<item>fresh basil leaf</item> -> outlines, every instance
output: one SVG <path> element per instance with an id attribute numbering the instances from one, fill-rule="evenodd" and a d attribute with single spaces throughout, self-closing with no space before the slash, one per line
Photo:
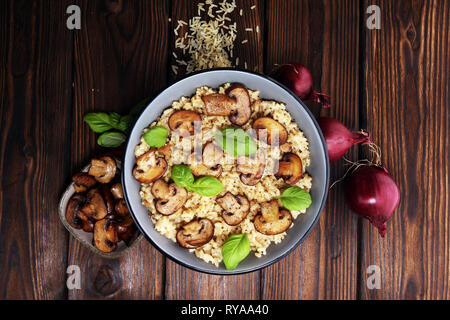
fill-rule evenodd
<path id="1" fill-rule="evenodd" d="M 130 115 L 124 115 L 126 116 L 121 116 L 121 117 L 118 124 L 117 125 L 117 129 L 118 129 L 124 132 L 128 131 L 132 123 L 133 119 Z"/>
<path id="2" fill-rule="evenodd" d="M 102 133 L 111 129 L 113 129 L 113 127 L 110 122 L 109 115 L 106 113 L 101 112 L 99 113 L 89 113 L 84 116 L 83 119 L 90 127 L 94 132 L 98 133 Z"/>
<path id="3" fill-rule="evenodd" d="M 224 187 L 222 183 L 217 178 L 210 176 L 205 176 L 196 180 L 193 184 L 189 186 L 193 191 L 203 196 L 211 197 L 216 195 L 222 191 Z"/>
<path id="4" fill-rule="evenodd" d="M 126 141 L 126 135 L 120 132 L 106 132 L 99 136 L 97 143 L 101 146 L 111 148 L 119 147 L 121 145 Z"/>
<path id="5" fill-rule="evenodd" d="M 179 186 L 184 187 L 190 190 L 190 186 L 194 183 L 194 177 L 190 168 L 186 165 L 174 165 L 172 168 L 171 172 L 171 176 L 174 182 Z"/>
<path id="6" fill-rule="evenodd" d="M 310 194 L 305 190 L 301 188 L 297 187 L 290 187 L 284 190 L 280 198 L 282 203 L 285 208 L 291 211 L 302 211 L 307 209 L 311 205 L 312 201 Z"/>
<path id="7" fill-rule="evenodd" d="M 115 128 L 118 126 L 120 121 L 121 115 L 115 112 L 111 112 L 109 115 L 109 121 L 111 125 Z"/>
<path id="8" fill-rule="evenodd" d="M 234 234 L 229 237 L 225 242 L 222 247 L 222 253 L 223 261 L 227 270 L 232 270 L 236 268 L 240 262 L 246 258 L 250 252 L 250 242 L 246 234 Z"/>
<path id="9" fill-rule="evenodd" d="M 227 152 L 233 155 L 241 155 L 246 156 L 251 155 L 256 153 L 258 149 L 257 145 L 251 136 L 242 129 L 238 128 L 226 128 L 216 133 L 215 138 L 216 141 L 221 148 Z"/>
<path id="10" fill-rule="evenodd" d="M 167 140 L 168 134 L 168 130 L 165 128 L 161 126 L 157 126 L 148 130 L 144 135 L 144 139 L 147 144 L 151 147 L 159 148 L 165 145 Z"/>

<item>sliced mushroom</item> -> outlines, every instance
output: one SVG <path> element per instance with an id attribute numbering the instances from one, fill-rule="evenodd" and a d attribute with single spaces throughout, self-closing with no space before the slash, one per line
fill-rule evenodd
<path id="1" fill-rule="evenodd" d="M 170 144 L 167 143 L 167 144 L 157 149 L 159 154 L 163 156 L 167 159 L 169 159 L 171 156 L 172 149 Z"/>
<path id="2" fill-rule="evenodd" d="M 231 226 L 235 226 L 241 223 L 246 217 L 249 211 L 250 207 L 249 201 L 246 196 L 240 195 L 234 195 L 228 192 L 222 197 L 215 200 L 224 210 L 222 213 L 222 217 L 227 224 Z"/>
<path id="3" fill-rule="evenodd" d="M 130 215 L 120 220 L 117 224 L 117 232 L 120 240 L 124 241 L 127 245 L 128 246 L 136 239 L 139 233 L 135 224 L 133 220 Z"/>
<path id="4" fill-rule="evenodd" d="M 116 249 L 118 240 L 118 236 L 116 228 L 112 220 L 108 219 L 103 219 L 96 222 L 94 228 L 94 242 L 96 247 L 101 251 L 106 253 L 110 253 Z"/>
<path id="5" fill-rule="evenodd" d="M 284 232 L 291 226 L 292 222 L 292 216 L 289 211 L 285 210 L 286 209 L 279 210 L 278 200 L 271 200 L 273 201 L 262 203 L 261 206 L 261 214 L 259 214 L 255 217 L 254 222 L 255 229 L 259 232 L 266 235 L 274 235 L 279 234 Z"/>
<path id="6" fill-rule="evenodd" d="M 182 111 L 177 111 L 170 116 L 168 122 L 170 129 L 175 131 L 178 130 L 181 132 L 185 131 L 189 132 L 190 136 L 194 134 L 195 122 L 201 123 L 201 116 L 197 113 L 193 111 L 181 110 Z"/>
<path id="7" fill-rule="evenodd" d="M 95 188 L 90 190 L 87 195 L 87 200 L 85 205 L 83 206 L 82 211 L 87 217 L 98 221 L 106 217 L 108 213 L 106 204 L 104 199 L 99 189 Z"/>
<path id="8" fill-rule="evenodd" d="M 109 183 L 116 175 L 117 170 L 117 166 L 115 160 L 109 156 L 105 156 L 100 158 L 95 158 L 91 160 L 91 165 L 88 173 L 95 178 L 98 182 L 103 183 Z"/>
<path id="9" fill-rule="evenodd" d="M 245 87 L 239 84 L 235 84 L 228 88 L 226 92 L 229 97 L 236 99 L 236 104 L 234 105 L 229 118 L 232 123 L 238 126 L 241 126 L 247 123 L 250 118 L 252 111 L 251 107 L 250 98 L 248 91 Z"/>
<path id="10" fill-rule="evenodd" d="M 199 247 L 209 242 L 212 238 L 214 234 L 214 224 L 209 219 L 205 218 L 201 218 L 190 222 L 181 227 L 176 236 L 177 242 L 183 247 L 189 249 L 194 249 Z"/>
<path id="11" fill-rule="evenodd" d="M 112 194 L 115 199 L 123 199 L 124 197 L 123 193 L 123 189 L 121 183 L 117 183 L 113 185 L 112 185 L 110 189 L 110 190 Z"/>
<path id="12" fill-rule="evenodd" d="M 252 186 L 256 185 L 261 179 L 264 173 L 266 162 L 266 158 L 263 149 L 259 149 L 258 154 L 248 157 L 244 157 L 242 156 L 238 157 L 238 162 L 236 170 L 241 173 L 240 178 L 241 182 L 247 185 Z"/>
<path id="13" fill-rule="evenodd" d="M 222 173 L 223 169 L 220 163 L 222 162 L 223 154 L 223 150 L 215 145 L 214 143 L 210 142 L 205 145 L 203 150 L 202 155 L 201 161 L 196 160 L 197 155 L 192 153 L 189 165 L 193 174 L 196 176 L 210 176 L 219 177 Z"/>
<path id="14" fill-rule="evenodd" d="M 124 217 L 129 215 L 130 213 L 128 207 L 127 207 L 125 199 L 120 199 L 116 201 L 115 208 L 115 212 L 120 216 Z"/>
<path id="15" fill-rule="evenodd" d="M 125 217 L 120 219 L 116 225 L 117 231 L 119 236 L 127 232 L 127 231 L 130 227 L 134 225 L 134 221 L 131 216 L 132 215 L 129 215 Z"/>
<path id="16" fill-rule="evenodd" d="M 162 158 L 157 157 L 155 153 L 155 149 L 153 149 L 137 158 L 136 162 L 136 166 L 133 171 L 133 175 L 135 179 L 142 183 L 150 183 L 158 179 L 163 176 L 168 166 L 166 160 Z"/>
<path id="17" fill-rule="evenodd" d="M 228 97 L 226 94 L 214 93 L 215 94 L 203 95 L 202 98 L 203 102 L 204 102 L 207 114 L 211 116 L 229 116 L 231 113 L 236 103 L 236 99 Z"/>
<path id="18" fill-rule="evenodd" d="M 97 182 L 94 177 L 85 172 L 81 172 L 74 175 L 72 179 L 74 184 L 75 191 L 78 193 L 82 193 L 93 187 Z"/>
<path id="19" fill-rule="evenodd" d="M 81 209 L 85 201 L 85 197 L 82 195 L 78 194 L 74 194 L 70 199 L 67 206 L 66 213 L 66 218 L 67 222 L 74 228 L 77 229 L 81 229 L 82 227 L 83 220 L 78 216 L 78 212 L 82 210 Z"/>
<path id="20" fill-rule="evenodd" d="M 157 211 L 163 215 L 167 216 L 173 214 L 183 206 L 187 199 L 187 192 L 185 188 L 179 186 L 174 183 L 168 185 L 164 180 L 160 179 L 153 184 L 151 191 L 155 198 L 156 198 L 156 202 L 155 206 Z"/>
<path id="21" fill-rule="evenodd" d="M 281 161 L 279 162 L 279 166 L 278 171 L 275 176 L 278 178 L 283 178 L 286 183 L 292 185 L 297 183 L 301 178 L 303 174 L 303 168 L 301 160 L 298 156 L 292 153 L 285 153 Z"/>
<path id="22" fill-rule="evenodd" d="M 139 233 L 136 226 L 133 224 L 123 233 L 119 235 L 119 239 L 123 241 L 124 241 L 127 246 L 130 246 L 137 237 L 138 237 Z"/>
<path id="23" fill-rule="evenodd" d="M 267 117 L 262 117 L 255 120 L 252 127 L 256 132 L 258 139 L 265 142 L 270 145 L 278 145 L 280 146 L 286 143 L 288 137 L 288 133 L 284 126 L 275 120 L 271 118 Z"/>
<path id="24" fill-rule="evenodd" d="M 111 186 L 108 184 L 103 184 L 99 186 L 99 190 L 100 190 L 104 200 L 106 206 L 107 214 L 108 215 L 113 215 L 115 210 L 114 207 L 115 207 L 115 203 L 113 195 L 111 191 Z"/>
<path id="25" fill-rule="evenodd" d="M 87 220 L 82 222 L 82 227 L 83 231 L 88 232 L 93 232 L 94 230 L 95 222 L 89 219 Z"/>

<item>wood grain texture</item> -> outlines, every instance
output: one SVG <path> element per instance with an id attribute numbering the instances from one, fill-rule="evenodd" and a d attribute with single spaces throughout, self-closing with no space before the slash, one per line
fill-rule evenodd
<path id="1" fill-rule="evenodd" d="M 362 272 L 370 265 L 378 265 L 381 269 L 381 290 L 368 290 L 364 281 L 361 285 L 362 299 L 450 299 L 449 280 L 450 276 L 449 177 L 449 131 L 450 117 L 448 112 L 450 97 L 449 93 L 450 43 L 450 5 L 448 1 L 371 1 L 365 3 L 379 5 L 381 9 L 381 30 L 366 30 L 366 54 L 364 74 L 364 84 L 366 88 L 365 109 L 368 127 L 375 142 L 379 144 L 383 153 L 382 160 L 400 187 L 402 197 L 400 205 L 389 222 L 386 236 L 383 240 L 368 222 L 363 222 L 362 237 Z"/>
<path id="2" fill-rule="evenodd" d="M 127 113 L 129 109 L 144 98 L 153 95 L 166 85 L 166 72 L 168 44 L 167 40 L 168 6 L 166 1 L 86 1 L 77 1 L 82 10 L 82 29 L 75 34 L 74 67 L 74 100 L 72 140 L 72 172 L 75 172 L 100 150 L 96 145 L 96 136 L 82 120 L 83 115 L 91 111 L 113 111 Z M 93 254 L 71 238 L 69 248 L 69 264 L 80 265 L 82 276 L 82 290 L 70 290 L 69 299 L 99 299 L 108 298 L 121 299 L 159 299 L 163 298 L 164 257 L 145 240 L 120 260 L 105 260 Z"/>
<path id="3" fill-rule="evenodd" d="M 0 119 L 1 123 L 0 164 L 1 189 L 0 194 L 0 299 L 65 299 L 65 275 L 67 235 L 59 220 L 57 208 L 58 198 L 65 184 L 70 146 L 66 130 L 70 121 L 72 66 L 72 38 L 65 25 L 65 10 L 68 1 L 1 1 L 1 19 L 0 79 L 1 99 Z"/>
<path id="4" fill-rule="evenodd" d="M 313 75 L 314 87 L 332 96 L 332 108 L 321 113 L 325 115 L 336 117 L 350 127 L 358 128 L 358 103 L 359 15 L 359 2 L 351 0 L 347 1 L 295 1 L 267 0 L 266 5 L 266 27 L 267 33 L 265 67 L 266 73 L 270 72 L 276 65 L 296 61 L 306 65 Z M 357 220 L 348 210 L 343 201 L 342 187 L 338 186 L 330 191 L 326 208 L 318 224 L 302 245 L 286 258 L 262 271 L 262 299 L 356 299 L 358 261 L 357 257 Z M 342 160 L 331 166 L 331 182 L 344 175 L 345 171 Z M 320 113 L 320 108 L 314 103 L 307 104 L 317 117 Z M 346 156 L 356 159 L 356 149 Z"/>
<path id="5" fill-rule="evenodd" d="M 185 268 L 168 259 L 167 261 L 165 299 L 258 299 L 260 296 L 260 272 L 254 272 L 246 275 L 230 276 L 226 277 L 202 274 Z M 263 46 L 263 18 L 264 6 L 263 1 L 248 1 L 241 0 L 236 1 L 237 7 L 229 18 L 237 22 L 238 37 L 235 42 L 235 50 L 233 54 L 233 62 L 239 56 L 239 67 L 244 68 L 245 61 L 247 64 L 247 69 L 257 71 L 263 69 L 263 57 L 261 53 Z M 180 0 L 172 1 L 172 16 L 173 27 L 177 27 L 177 21 L 182 20 L 187 21 L 198 14 L 196 5 L 198 2 L 193 3 Z M 174 51 L 174 38 L 172 37 L 171 46 Z M 253 28 L 253 32 L 245 31 L 246 28 Z M 242 44 L 242 40 L 248 40 L 247 43 Z M 178 74 L 177 78 L 182 77 L 184 74 Z M 256 26 L 259 26 L 259 32 L 256 32 Z M 208 19 L 206 14 L 203 14 L 204 19 Z M 257 5 L 254 9 L 250 9 L 253 5 Z M 172 73 L 173 80 L 176 76 Z M 242 8 L 242 16 L 239 15 Z M 183 32 L 187 29 L 183 29 L 179 32 Z M 174 63 L 174 57 L 171 62 Z"/>

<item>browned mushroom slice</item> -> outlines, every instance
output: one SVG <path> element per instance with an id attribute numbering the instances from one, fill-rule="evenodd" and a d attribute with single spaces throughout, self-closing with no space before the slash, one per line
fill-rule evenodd
<path id="1" fill-rule="evenodd" d="M 136 166 L 133 171 L 133 175 L 135 179 L 142 183 L 150 183 L 158 179 L 163 176 L 167 168 L 167 163 L 165 159 L 157 157 L 156 158 L 155 149 L 153 149 L 137 158 L 136 162 Z"/>
<path id="2" fill-rule="evenodd" d="M 211 116 L 229 116 L 231 113 L 233 108 L 236 103 L 235 99 L 228 96 L 226 94 L 214 93 L 215 94 L 203 95 L 202 98 L 203 102 L 204 102 L 207 114 Z"/>
<path id="3" fill-rule="evenodd" d="M 229 97 L 235 99 L 236 101 L 235 105 L 234 105 L 229 118 L 232 123 L 238 126 L 241 126 L 247 123 L 250 118 L 252 110 L 251 109 L 250 97 L 247 89 L 243 86 L 239 84 L 235 84 L 228 88 L 226 92 Z"/>
<path id="4" fill-rule="evenodd" d="M 187 192 L 185 188 L 179 186 L 174 183 L 168 185 L 164 180 L 160 179 L 153 184 L 151 192 L 157 198 L 155 206 L 157 211 L 163 215 L 167 216 L 173 214 L 183 206 L 187 199 Z"/>
<path id="5" fill-rule="evenodd" d="M 186 110 L 180 110 L 182 111 L 177 111 L 171 115 L 168 121 L 169 126 L 171 130 L 179 130 L 180 132 L 187 131 L 190 135 L 194 134 L 195 122 L 201 123 L 201 118 L 199 114 L 195 112 Z"/>
<path id="6" fill-rule="evenodd" d="M 286 153 L 283 157 L 281 161 L 279 162 L 279 166 L 278 171 L 275 176 L 278 178 L 283 178 L 286 183 L 292 185 L 298 182 L 301 178 L 303 174 L 303 168 L 301 160 L 298 156 L 292 153 Z"/>
<path id="7" fill-rule="evenodd" d="M 181 227 L 176 236 L 177 242 L 183 247 L 189 249 L 194 249 L 199 247 L 209 242 L 212 238 L 214 234 L 214 224 L 209 219 L 205 218 L 200 218 L 202 219 L 192 221 Z"/>
<path id="8" fill-rule="evenodd" d="M 105 202 L 106 207 L 107 211 L 107 215 L 114 215 L 115 207 L 115 203 L 113 195 L 111 191 L 111 186 L 108 184 L 101 184 L 98 189 L 100 190 L 102 195 Z"/>
<path id="9" fill-rule="evenodd" d="M 223 170 L 220 164 L 222 162 L 223 154 L 223 150 L 215 145 L 214 143 L 210 142 L 205 145 L 203 151 L 201 161 L 196 159 L 196 154 L 192 154 L 190 159 L 190 163 L 189 165 L 193 174 L 196 176 L 210 176 L 219 177 L 222 173 Z"/>
<path id="10" fill-rule="evenodd" d="M 252 186 L 256 185 L 261 179 L 264 173 L 266 162 L 266 158 L 263 150 L 259 149 L 258 153 L 256 155 L 248 157 L 244 157 L 242 156 L 238 157 L 238 162 L 236 170 L 241 173 L 240 178 L 241 182 L 247 185 Z"/>
<path id="11" fill-rule="evenodd" d="M 108 213 L 104 198 L 99 190 L 95 188 L 90 190 L 87 195 L 87 200 L 85 205 L 83 206 L 82 211 L 87 217 L 98 221 L 106 217 Z"/>
<path id="12" fill-rule="evenodd" d="M 128 245 L 130 245 L 137 237 L 139 233 L 135 224 L 133 220 L 130 215 L 120 220 L 117 224 L 117 232 L 120 240 L 122 240 Z"/>
<path id="13" fill-rule="evenodd" d="M 110 190 L 112 194 L 115 199 L 123 199 L 124 197 L 123 193 L 123 189 L 121 183 L 117 183 L 113 185 L 112 185 L 110 189 Z"/>
<path id="14" fill-rule="evenodd" d="M 74 175 L 72 179 L 74 184 L 75 191 L 78 193 L 82 193 L 93 187 L 97 182 L 94 177 L 85 172 L 81 172 Z"/>
<path id="15" fill-rule="evenodd" d="M 138 236 L 139 234 L 137 227 L 133 224 L 125 232 L 120 235 L 119 234 L 119 239 L 123 241 L 124 241 L 127 246 L 130 246 Z"/>
<path id="16" fill-rule="evenodd" d="M 128 229 L 133 225 L 134 225 L 134 221 L 130 215 L 127 216 L 122 218 L 118 221 L 116 225 L 118 234 L 119 236 L 127 232 Z"/>
<path id="17" fill-rule="evenodd" d="M 169 159 L 171 156 L 172 150 L 171 145 L 167 144 L 157 149 L 159 154 L 163 156 L 167 159 Z"/>
<path id="18" fill-rule="evenodd" d="M 128 207 L 127 207 L 125 199 L 120 199 L 116 202 L 115 207 L 115 212 L 120 216 L 124 217 L 129 215 L 130 213 Z"/>
<path id="19" fill-rule="evenodd" d="M 284 232 L 291 226 L 292 222 L 292 217 L 289 211 L 283 209 L 279 210 L 278 200 L 271 200 L 273 201 L 262 203 L 261 206 L 261 214 L 257 215 L 254 220 L 254 225 L 256 230 L 261 233 L 267 235 L 274 235 L 279 234 Z"/>
<path id="20" fill-rule="evenodd" d="M 288 135 L 287 131 L 284 126 L 275 120 L 271 118 L 267 117 L 263 117 L 255 120 L 252 127 L 256 132 L 258 139 L 265 142 L 270 145 L 282 145 L 287 142 Z"/>
<path id="21" fill-rule="evenodd" d="M 84 203 L 85 199 L 86 198 L 82 195 L 78 194 L 74 194 L 70 199 L 68 203 L 65 216 L 67 221 L 73 228 L 77 229 L 81 229 L 82 227 L 83 220 L 78 216 L 78 213 L 81 209 Z"/>
<path id="22" fill-rule="evenodd" d="M 89 219 L 87 221 L 83 221 L 82 223 L 82 227 L 83 231 L 88 232 L 93 232 L 94 230 L 95 222 Z"/>
<path id="23" fill-rule="evenodd" d="M 103 219 L 96 222 L 94 228 L 94 242 L 96 247 L 101 251 L 106 253 L 110 253 L 116 249 L 118 240 L 118 236 L 116 228 L 112 220 L 108 219 Z"/>
<path id="24" fill-rule="evenodd" d="M 100 158 L 95 158 L 91 160 L 91 165 L 88 173 L 95 178 L 98 182 L 103 183 L 109 183 L 116 175 L 117 168 L 115 160 L 109 156 L 105 156 Z"/>
<path id="25" fill-rule="evenodd" d="M 222 197 L 215 200 L 224 210 L 222 213 L 222 217 L 227 224 L 231 226 L 235 226 L 241 223 L 246 217 L 249 211 L 250 207 L 249 201 L 248 201 L 247 197 L 240 195 L 234 195 L 228 192 Z"/>

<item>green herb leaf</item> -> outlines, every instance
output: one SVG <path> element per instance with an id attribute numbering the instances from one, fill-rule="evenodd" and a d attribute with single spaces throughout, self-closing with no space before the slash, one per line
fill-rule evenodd
<path id="1" fill-rule="evenodd" d="M 246 258 L 250 252 L 250 242 L 246 234 L 234 234 L 228 238 L 225 242 L 222 247 L 222 253 L 223 261 L 227 270 L 232 270 L 236 268 L 240 262 Z"/>
<path id="2" fill-rule="evenodd" d="M 191 170 L 188 166 L 184 165 L 174 165 L 172 168 L 171 172 L 171 176 L 174 182 L 179 186 L 184 187 L 190 190 L 190 186 L 194 183 L 194 177 Z"/>
<path id="3" fill-rule="evenodd" d="M 122 132 L 127 132 L 130 127 L 132 123 L 133 119 L 130 115 L 124 115 L 126 116 L 121 116 L 121 117 L 118 124 L 116 128 L 119 130 L 124 131 Z"/>
<path id="4" fill-rule="evenodd" d="M 121 115 L 115 112 L 113 112 L 109 114 L 109 121 L 111 125 L 115 128 L 117 128 L 119 124 L 121 117 Z"/>
<path id="5" fill-rule="evenodd" d="M 159 148 L 165 145 L 167 140 L 168 134 L 168 130 L 165 128 L 161 126 L 156 126 L 147 131 L 144 135 L 144 139 L 147 144 L 151 147 Z"/>
<path id="6" fill-rule="evenodd" d="M 106 113 L 101 112 L 99 113 L 89 113 L 85 115 L 83 119 L 90 127 L 94 132 L 98 133 L 102 133 L 111 129 L 113 129 L 113 127 L 110 122 L 110 118 L 108 114 Z"/>
<path id="7" fill-rule="evenodd" d="M 307 209 L 311 205 L 312 201 L 310 194 L 305 190 L 301 188 L 297 187 L 290 187 L 283 192 L 280 198 L 283 205 L 286 209 L 293 211 L 302 211 Z"/>
<path id="8" fill-rule="evenodd" d="M 99 136 L 97 143 L 101 146 L 111 148 L 119 147 L 121 145 L 126 141 L 126 135 L 120 132 L 106 132 Z"/>
<path id="9" fill-rule="evenodd" d="M 215 139 L 219 146 L 227 152 L 233 155 L 241 155 L 246 156 L 251 155 L 256 153 L 258 149 L 257 145 L 251 136 L 242 129 L 238 128 L 227 128 L 216 132 Z"/>
<path id="10" fill-rule="evenodd" d="M 222 191 L 224 187 L 222 183 L 217 178 L 210 176 L 205 176 L 196 180 L 193 184 L 189 186 L 191 190 L 203 196 L 211 197 L 216 195 Z"/>

